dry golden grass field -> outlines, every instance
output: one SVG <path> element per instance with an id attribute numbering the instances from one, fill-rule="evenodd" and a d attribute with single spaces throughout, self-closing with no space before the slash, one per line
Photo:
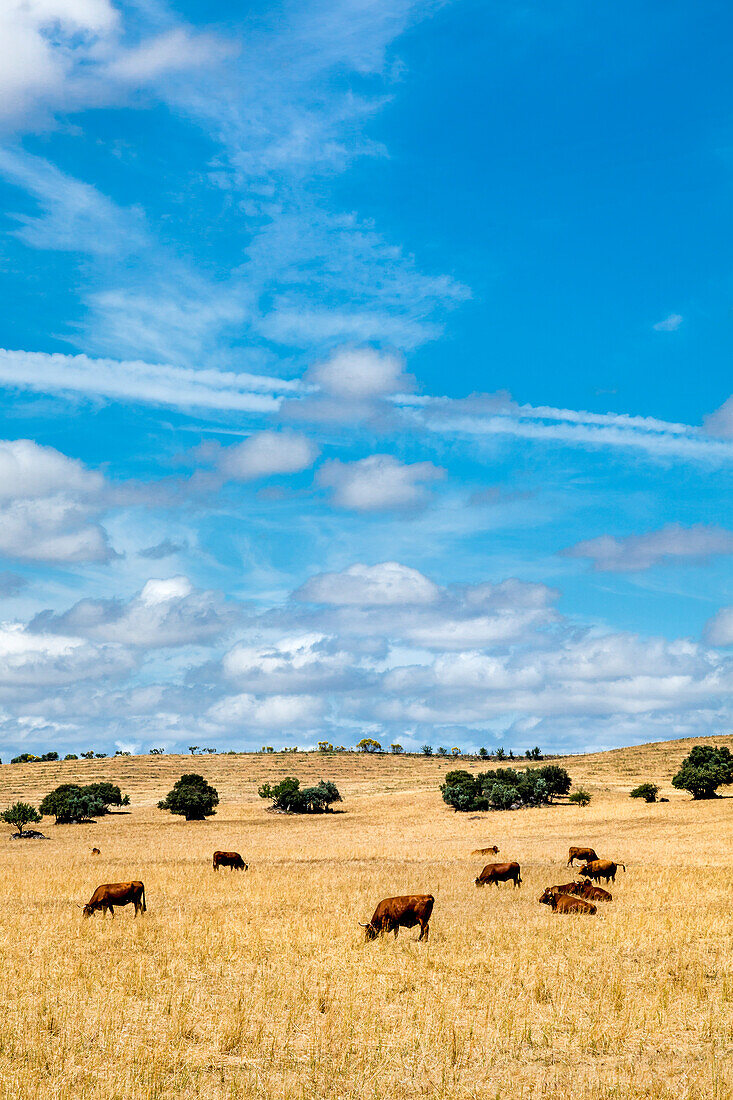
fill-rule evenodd
<path id="1" fill-rule="evenodd" d="M 113 1100 L 275 1098 L 311 1100 L 409 1100 L 413 1098 L 632 1097 L 733 1097 L 733 797 L 695 804 L 668 781 L 693 743 L 687 740 L 560 760 L 595 797 L 587 809 L 560 806 L 495 814 L 456 814 L 443 804 L 437 788 L 441 775 L 456 763 L 424 758 L 298 755 L 127 758 L 0 768 L 0 806 L 20 798 L 35 801 L 61 781 L 111 778 L 132 796 L 131 810 L 84 826 L 40 826 L 51 840 L 18 842 L 0 835 L 3 892 L 0 931 L 4 992 L 0 1014 L 0 1096 L 17 1100 Z M 545 885 L 568 881 L 567 848 L 577 842 L 628 865 L 615 881 L 614 900 L 592 917 L 557 916 L 536 900 Z M 344 796 L 343 813 L 306 819 L 268 814 L 255 789 L 261 781 L 287 775 L 334 779 Z M 416 929 L 367 944 L 356 921 L 368 921 L 377 901 L 388 895 L 431 891 L 436 897 L 429 944 L 416 943 Z M 217 816 L 190 824 L 155 809 L 175 778 L 189 770 L 201 771 L 221 793 Z M 84 921 L 79 908 L 99 883 L 139 878 L 146 886 L 148 914 L 135 920 L 130 907 Z M 471 849 L 493 843 L 522 865 L 524 886 L 476 889 L 472 882 L 483 862 Z M 211 855 L 216 848 L 238 850 L 251 865 L 247 873 L 211 871 Z M 670 803 L 648 805 L 628 799 L 629 789 L 646 778 L 660 782 Z"/>

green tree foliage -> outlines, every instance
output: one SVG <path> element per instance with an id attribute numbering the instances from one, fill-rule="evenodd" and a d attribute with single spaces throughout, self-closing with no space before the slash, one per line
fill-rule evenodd
<path id="1" fill-rule="evenodd" d="M 709 746 L 695 746 L 683 761 L 679 770 L 672 780 L 674 788 L 687 790 L 693 795 L 693 799 L 698 800 L 715 798 L 718 787 L 733 783 L 733 755 L 728 748 Z"/>
<path id="2" fill-rule="evenodd" d="M 421 748 L 422 755 L 431 756 L 433 755 L 433 747 L 428 744 L 424 744 Z"/>
<path id="3" fill-rule="evenodd" d="M 259 787 L 258 794 L 262 798 L 271 800 L 274 808 L 291 813 L 321 813 L 330 812 L 330 808 L 333 803 L 342 801 L 341 795 L 333 782 L 321 780 L 317 785 L 309 788 L 300 788 L 299 779 L 292 777 L 287 777 L 275 785 L 265 783 Z"/>
<path id="4" fill-rule="evenodd" d="M 201 776 L 195 773 L 189 773 L 181 776 L 176 782 L 166 798 L 158 803 L 158 808 L 169 811 L 173 814 L 183 816 L 188 820 L 203 820 L 216 812 L 215 808 L 219 803 L 218 791 Z"/>
<path id="5" fill-rule="evenodd" d="M 85 786 L 69 783 L 61 785 L 45 796 L 40 805 L 40 810 L 43 815 L 55 816 L 56 824 L 77 824 L 108 813 L 110 805 L 129 805 L 129 795 L 122 796 L 120 787 L 106 781 Z"/>
<path id="6" fill-rule="evenodd" d="M 568 803 L 582 806 L 586 806 L 590 803 L 592 796 L 587 791 L 582 788 L 579 788 L 568 797 Z"/>
<path id="7" fill-rule="evenodd" d="M 645 802 L 652 803 L 656 801 L 659 790 L 658 785 L 650 782 L 645 782 L 633 789 L 630 793 L 630 797 L 636 799 L 644 799 Z"/>
<path id="8" fill-rule="evenodd" d="M 23 836 L 23 830 L 26 825 L 32 823 L 37 823 L 41 821 L 41 814 L 32 805 L 18 801 L 6 810 L 0 815 L 1 819 L 8 824 L 16 827 L 20 835 Z"/>
<path id="9" fill-rule="evenodd" d="M 34 762 L 39 760 L 40 758 L 31 753 L 25 752 L 11 759 L 11 764 Z"/>
<path id="10" fill-rule="evenodd" d="M 543 759 L 543 755 L 538 745 L 534 747 L 534 748 L 530 750 L 526 750 L 525 755 L 526 759 L 539 760 Z"/>
<path id="11" fill-rule="evenodd" d="M 390 745 L 390 749 L 393 754 L 404 754 L 404 749 L 402 745 L 398 743 L 393 743 Z"/>
<path id="12" fill-rule="evenodd" d="M 567 793 L 571 785 L 570 777 L 565 770 L 554 765 L 522 770 L 511 768 L 500 768 L 481 773 L 473 773 L 461 770 L 448 772 L 440 789 L 445 802 L 456 810 L 468 811 L 517 808 L 521 806 L 535 806 L 552 802 L 553 798 Z"/>

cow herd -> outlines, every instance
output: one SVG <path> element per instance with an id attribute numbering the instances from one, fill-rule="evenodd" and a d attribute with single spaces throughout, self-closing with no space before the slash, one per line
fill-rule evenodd
<path id="1" fill-rule="evenodd" d="M 595 881 L 614 882 L 619 866 L 626 872 L 626 866 L 607 859 L 600 859 L 591 847 L 570 847 L 567 865 L 572 867 L 576 859 L 581 862 L 580 880 L 547 887 L 538 900 L 542 904 L 546 904 L 557 914 L 595 914 L 598 907 L 593 903 L 612 901 L 612 893 L 592 883 Z M 391 897 L 380 901 L 369 923 L 358 922 L 364 928 L 367 942 L 390 932 L 397 938 L 399 928 L 420 927 L 419 941 L 428 940 L 430 920 L 435 899 L 432 893 Z M 104 916 L 108 910 L 114 918 L 114 907 L 133 904 L 135 917 L 146 909 L 144 884 L 140 880 L 122 883 L 111 883 L 98 886 L 88 903 L 82 907 L 85 918 L 100 910 Z M 520 863 L 513 861 L 504 863 L 488 863 L 475 880 L 475 886 L 512 882 L 515 888 L 522 884 Z M 232 870 L 247 870 L 248 866 L 238 852 L 216 851 L 213 855 L 213 871 L 225 866 Z M 498 846 L 474 850 L 471 855 L 499 854 Z M 100 855 L 99 848 L 92 848 L 92 855 Z"/>

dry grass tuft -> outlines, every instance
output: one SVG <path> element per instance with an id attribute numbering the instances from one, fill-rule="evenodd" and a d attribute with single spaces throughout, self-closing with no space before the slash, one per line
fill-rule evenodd
<path id="1" fill-rule="evenodd" d="M 232 1100 L 236 1099 L 379 1100 L 572 1097 L 727 1098 L 733 1095 L 733 799 L 697 804 L 670 788 L 668 779 L 693 742 L 676 742 L 570 759 L 564 764 L 595 797 L 588 809 L 559 807 L 500 814 L 457 815 L 444 806 L 435 787 L 452 762 L 409 758 L 218 756 L 194 761 L 223 797 L 218 816 L 204 823 L 185 823 L 153 808 L 183 770 L 195 770 L 190 757 L 139 758 L 2 768 L 0 802 L 37 798 L 60 781 L 112 778 L 133 796 L 132 812 L 80 827 L 43 826 L 51 841 L 0 841 L 5 902 L 0 913 L 0 958 L 6 979 L 0 1026 L 0 1096 L 36 1100 Z M 536 902 L 543 886 L 567 880 L 567 847 L 581 842 L 628 865 L 596 917 L 560 918 Z M 334 779 L 345 796 L 344 813 L 306 820 L 269 815 L 255 793 L 258 782 L 287 774 Z M 415 931 L 366 945 L 356 920 L 367 920 L 379 898 L 408 891 L 436 894 L 429 946 L 415 943 Z M 82 920 L 79 908 L 100 882 L 137 878 L 145 881 L 149 913 L 136 921 L 126 908 L 113 920 Z M 522 864 L 523 888 L 476 889 L 472 882 L 482 862 L 468 853 L 493 842 Z M 629 801 L 628 790 L 646 777 L 661 783 L 670 804 L 648 805 Z M 211 871 L 213 849 L 238 850 L 251 865 L 247 872 Z"/>

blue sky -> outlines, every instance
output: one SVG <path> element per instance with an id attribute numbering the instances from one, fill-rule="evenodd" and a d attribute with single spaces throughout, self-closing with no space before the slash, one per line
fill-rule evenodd
<path id="1" fill-rule="evenodd" d="M 9 0 L 0 14 L 0 393 L 0 753 L 217 746 L 353 744 L 366 732 L 386 744 L 583 750 L 729 729 L 733 630 L 731 463 L 733 456 L 731 226 L 732 143 L 729 5 L 664 2 L 598 8 L 573 2 L 502 5 L 471 0 L 325 0 L 250 4 L 98 0 Z"/>

